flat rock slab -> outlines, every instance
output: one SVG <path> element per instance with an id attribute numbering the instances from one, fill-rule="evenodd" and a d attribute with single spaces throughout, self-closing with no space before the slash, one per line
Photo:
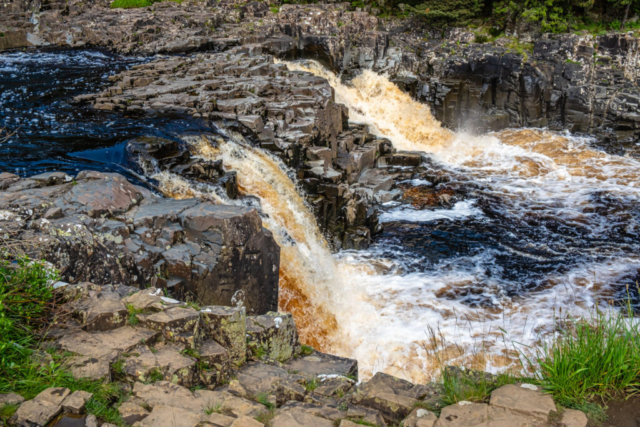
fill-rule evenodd
<path id="1" fill-rule="evenodd" d="M 197 413 L 178 407 L 157 405 L 147 417 L 140 421 L 135 422 L 133 425 L 143 427 L 196 427 L 203 421 L 204 415 L 203 413 Z"/>
<path id="2" fill-rule="evenodd" d="M 284 366 L 289 372 L 293 371 L 306 378 L 311 379 L 320 376 L 330 376 L 337 375 L 357 379 L 358 375 L 358 364 L 357 360 L 340 357 L 315 351 L 312 355 L 297 358 L 289 360 Z"/>
<path id="3" fill-rule="evenodd" d="M 272 427 L 306 427 L 310 426 L 321 427 L 335 427 L 332 421 L 312 415 L 307 411 L 300 409 L 290 409 L 283 411 L 277 411 L 276 416 L 272 419 L 271 424 Z"/>
<path id="4" fill-rule="evenodd" d="M 488 405 L 484 404 L 465 402 L 460 402 L 460 403 L 448 406 L 443 409 L 438 420 L 435 425 L 438 427 L 486 427 L 488 419 Z"/>
<path id="5" fill-rule="evenodd" d="M 20 426 L 45 426 L 62 411 L 62 407 L 60 405 L 56 405 L 40 402 L 33 400 L 22 403 L 11 419 L 10 424 Z"/>
<path id="6" fill-rule="evenodd" d="M 550 412 L 556 411 L 556 407 L 552 397 L 548 394 L 544 394 L 537 386 L 526 384 L 519 385 L 513 384 L 508 384 L 497 389 L 492 392 L 490 402 L 490 406 L 498 408 L 502 408 L 521 413 L 526 415 L 535 416 L 546 420 Z"/>
<path id="7" fill-rule="evenodd" d="M 425 386 L 419 385 L 379 372 L 369 381 L 360 386 L 357 391 L 351 398 L 351 402 L 357 405 L 365 406 L 379 411 L 387 421 L 397 423 L 408 416 L 416 404 L 428 394 L 428 390 Z"/>
<path id="8" fill-rule="evenodd" d="M 154 343 L 160 335 L 159 332 L 141 328 L 123 327 L 111 331 L 94 333 L 89 333 L 80 331 L 64 336 L 58 340 L 58 345 L 64 350 L 85 356 L 101 357 L 115 352 L 119 354 L 130 351 L 135 347 L 143 343 Z"/>

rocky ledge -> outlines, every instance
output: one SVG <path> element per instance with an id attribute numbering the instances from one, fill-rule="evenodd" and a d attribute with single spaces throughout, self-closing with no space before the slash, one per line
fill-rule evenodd
<path id="1" fill-rule="evenodd" d="M 228 139 L 231 133 L 239 135 L 246 143 L 271 151 L 295 171 L 321 227 L 334 248 L 359 249 L 367 247 L 373 234 L 379 231 L 376 206 L 403 196 L 396 184 L 397 180 L 410 178 L 419 173 L 423 159 L 420 154 L 397 152 L 388 140 L 371 135 L 365 126 L 348 124 L 348 108 L 335 102 L 333 90 L 325 79 L 303 72 L 289 71 L 284 64 L 278 64 L 258 46 L 243 46 L 221 53 L 204 53 L 185 58 L 162 58 L 139 66 L 109 78 L 112 85 L 100 94 L 80 95 L 74 99 L 79 103 L 89 103 L 95 108 L 127 115 L 154 115 L 187 114 L 207 121 L 220 131 L 219 137 Z M 223 171 L 215 172 L 216 178 L 210 173 L 193 172 L 197 162 L 199 171 L 215 168 L 213 164 L 205 164 L 191 153 L 188 145 L 155 138 L 148 137 L 128 143 L 132 159 L 147 175 L 167 169 L 190 180 L 210 182 L 223 179 Z M 227 197 L 236 198 L 232 175 L 225 175 Z"/>
<path id="2" fill-rule="evenodd" d="M 84 171 L 73 177 L 60 173 L 47 173 L 23 179 L 8 173 L 0 173 L 0 234 L 4 246 L 14 253 L 24 253 L 34 259 L 46 259 L 59 269 L 64 280 L 73 283 L 88 281 L 102 284 L 123 283 L 142 288 L 149 286 L 167 289 L 173 296 L 188 301 L 197 301 L 201 304 L 244 305 L 250 314 L 261 314 L 277 309 L 280 249 L 269 232 L 263 226 L 256 209 L 215 204 L 198 199 L 176 200 L 162 198 L 139 186 L 131 184 L 122 175 Z"/>
<path id="3" fill-rule="evenodd" d="M 74 377 L 114 382 L 127 391 L 127 398 L 116 407 L 126 424 L 141 427 L 257 427 L 266 425 L 272 427 L 353 427 L 361 424 L 383 427 L 401 424 L 406 427 L 529 426 L 586 427 L 586 416 L 578 411 L 557 408 L 552 398 L 530 384 L 510 384 L 494 390 L 488 403 L 463 402 L 448 407 L 443 404 L 443 390 L 440 384 L 418 385 L 380 372 L 368 381 L 358 383 L 357 361 L 321 353 L 299 345 L 295 323 L 290 314 L 271 312 L 257 316 L 247 316 L 244 307 L 196 306 L 165 297 L 162 291 L 153 287 L 142 290 L 118 284 L 101 286 L 86 282 L 77 284 L 56 283 L 56 291 L 62 303 L 55 321 L 42 334 L 44 346 L 71 356 L 65 362 Z M 0 404 L 20 405 L 9 424 L 16 426 L 44 426 L 64 413 L 81 415 L 92 394 L 81 391 L 72 392 L 65 388 L 49 388 L 28 402 L 17 394 L 0 395 Z M 99 421 L 92 414 L 84 420 L 86 427 L 98 426 Z"/>

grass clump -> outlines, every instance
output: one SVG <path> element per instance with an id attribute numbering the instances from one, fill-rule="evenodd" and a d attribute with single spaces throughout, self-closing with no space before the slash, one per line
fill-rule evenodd
<path id="1" fill-rule="evenodd" d="M 601 416 L 603 411 L 589 402 L 604 401 L 640 391 L 640 328 L 629 303 L 627 310 L 619 311 L 612 309 L 605 312 L 595 310 L 589 318 L 567 318 L 558 323 L 560 330 L 554 336 L 535 351 L 533 360 L 526 359 L 535 374 L 535 379 L 555 398 L 556 402 L 565 407 L 585 410 L 592 418 Z"/>
<path id="2" fill-rule="evenodd" d="M 222 403 L 214 403 L 216 404 L 209 405 L 205 407 L 204 412 L 206 415 L 210 415 L 214 413 L 222 414 Z"/>
<path id="3" fill-rule="evenodd" d="M 507 374 L 503 374 L 495 376 L 482 372 L 467 369 L 463 370 L 458 368 L 453 369 L 449 367 L 442 370 L 442 406 L 452 405 L 462 401 L 481 402 L 486 402 L 494 390 L 506 384 L 512 384 L 518 381 L 517 377 Z"/>
<path id="4" fill-rule="evenodd" d="M 135 326 L 139 324 L 139 319 L 138 321 L 137 315 L 142 313 L 143 311 L 142 309 L 138 309 L 132 304 L 127 304 L 128 316 L 128 317 L 127 321 L 130 326 Z"/>
<path id="5" fill-rule="evenodd" d="M 319 385 L 317 378 L 315 378 L 309 381 L 306 381 L 305 386 L 305 388 L 307 392 L 311 392 L 315 390 Z"/>
<path id="6" fill-rule="evenodd" d="M 20 406 L 16 404 L 5 404 L 7 405 L 0 406 L 0 422 L 4 427 L 4 425 L 8 425 L 8 421 L 13 415 L 17 410 Z"/>
<path id="7" fill-rule="evenodd" d="M 308 356 L 314 353 L 315 351 L 313 347 L 305 345 L 302 345 L 301 347 L 300 356 Z"/>

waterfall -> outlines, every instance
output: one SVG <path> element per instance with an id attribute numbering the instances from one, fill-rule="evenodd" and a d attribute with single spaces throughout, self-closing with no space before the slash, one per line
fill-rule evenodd
<path id="1" fill-rule="evenodd" d="M 533 234 L 521 238 L 519 226 L 503 231 L 508 236 L 482 251 L 455 255 L 431 265 L 401 246 L 374 245 L 367 251 L 345 251 L 332 255 L 294 179 L 295 174 L 274 156 L 244 142 L 240 135 L 228 135 L 212 144 L 209 137 L 185 137 L 195 154 L 209 160 L 222 159 L 226 168 L 237 172 L 241 194 L 259 197 L 264 226 L 271 231 L 281 248 L 279 309 L 293 313 L 303 342 L 323 351 L 358 359 L 362 379 L 380 370 L 421 383 L 435 377 L 443 364 L 459 364 L 494 372 L 519 366 L 513 343 L 534 344 L 554 330 L 554 313 L 562 307 L 565 313 L 586 314 L 600 298 L 613 295 L 615 283 L 640 268 L 637 248 L 608 242 L 595 248 L 591 242 L 612 234 L 614 242 L 622 226 L 629 235 L 638 234 L 640 191 L 636 184 L 640 162 L 590 149 L 590 139 L 535 129 L 510 130 L 481 136 L 453 132 L 443 128 L 426 106 L 410 98 L 385 77 L 366 70 L 346 85 L 338 77 L 310 60 L 303 63 L 286 63 L 291 70 L 311 72 L 327 79 L 335 90 L 336 101 L 349 107 L 351 121 L 367 124 L 373 133 L 390 139 L 397 149 L 426 152 L 438 167 L 459 183 L 483 187 L 477 198 L 487 194 L 499 202 L 491 206 L 502 222 L 525 225 L 547 218 L 557 219 L 562 227 L 588 227 L 584 239 L 562 240 L 562 231 L 545 231 L 545 225 L 540 225 L 541 238 Z M 495 227 L 471 198 L 449 209 L 419 211 L 404 207 L 386 208 L 382 218 L 420 223 L 439 221 Z M 535 279 L 533 289 L 524 289 L 517 280 L 501 274 L 503 268 L 499 261 L 506 253 L 541 263 L 557 260 L 564 266 Z M 205 197 L 215 202 L 252 204 L 252 199 L 230 200 L 205 186 L 165 173 L 156 176 L 163 192 L 174 197 Z M 594 188 L 614 198 L 622 207 L 602 214 L 592 208 Z M 483 302 L 479 305 L 470 305 L 463 296 L 470 295 Z M 416 263 L 425 265 L 423 271 L 410 267 Z"/>

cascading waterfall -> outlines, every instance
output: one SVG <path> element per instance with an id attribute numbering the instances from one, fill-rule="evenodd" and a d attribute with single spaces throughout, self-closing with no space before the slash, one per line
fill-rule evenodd
<path id="1" fill-rule="evenodd" d="M 317 348 L 357 359 L 364 379 L 379 370 L 420 382 L 434 378 L 442 364 L 455 363 L 492 371 L 519 366 L 513 343 L 533 344 L 553 329 L 556 310 L 584 315 L 602 297 L 612 296 L 616 281 L 640 267 L 639 251 L 618 245 L 592 247 L 557 244 L 533 237 L 529 240 L 513 235 L 514 245 L 506 238 L 485 250 L 451 256 L 421 270 L 412 266 L 426 263 L 401 245 L 376 244 L 366 251 L 347 251 L 332 255 L 286 166 L 273 156 L 243 143 L 240 137 L 232 135 L 212 145 L 207 137 L 185 137 L 196 155 L 209 159 L 222 159 L 225 167 L 237 171 L 241 193 L 259 197 L 264 223 L 281 246 L 280 309 L 294 313 L 303 341 Z M 461 182 L 482 183 L 484 193 L 501 200 L 493 209 L 509 222 L 524 224 L 542 218 L 559 218 L 563 227 L 592 227 L 584 242 L 590 242 L 600 235 L 610 235 L 625 224 L 625 233 L 635 236 L 638 213 L 627 207 L 639 204 L 640 191 L 635 184 L 640 163 L 632 159 L 609 155 L 589 148 L 587 139 L 532 129 L 513 130 L 482 136 L 457 134 L 443 128 L 431 114 L 428 107 L 414 101 L 384 77 L 366 70 L 347 86 L 317 63 L 286 63 L 290 69 L 311 72 L 326 78 L 335 89 L 336 101 L 348 105 L 352 121 L 368 124 L 372 132 L 391 139 L 397 149 L 427 152 L 441 168 Z M 471 198 L 448 209 L 417 211 L 405 206 L 386 208 L 382 221 L 450 222 L 479 224 L 490 220 Z M 499 260 L 506 252 L 541 264 L 555 258 L 571 260 L 566 266 L 542 275 L 531 289 L 524 289 L 517 280 L 504 275 Z M 174 197 L 205 197 L 226 203 L 250 203 L 250 199 L 232 201 L 214 191 L 169 174 L 156 175 L 162 191 Z M 594 187 L 620 200 L 624 208 L 600 214 L 591 207 Z M 469 295 L 478 300 L 480 304 L 469 304 Z M 587 252 L 587 258 L 578 257 L 580 251 Z"/>

